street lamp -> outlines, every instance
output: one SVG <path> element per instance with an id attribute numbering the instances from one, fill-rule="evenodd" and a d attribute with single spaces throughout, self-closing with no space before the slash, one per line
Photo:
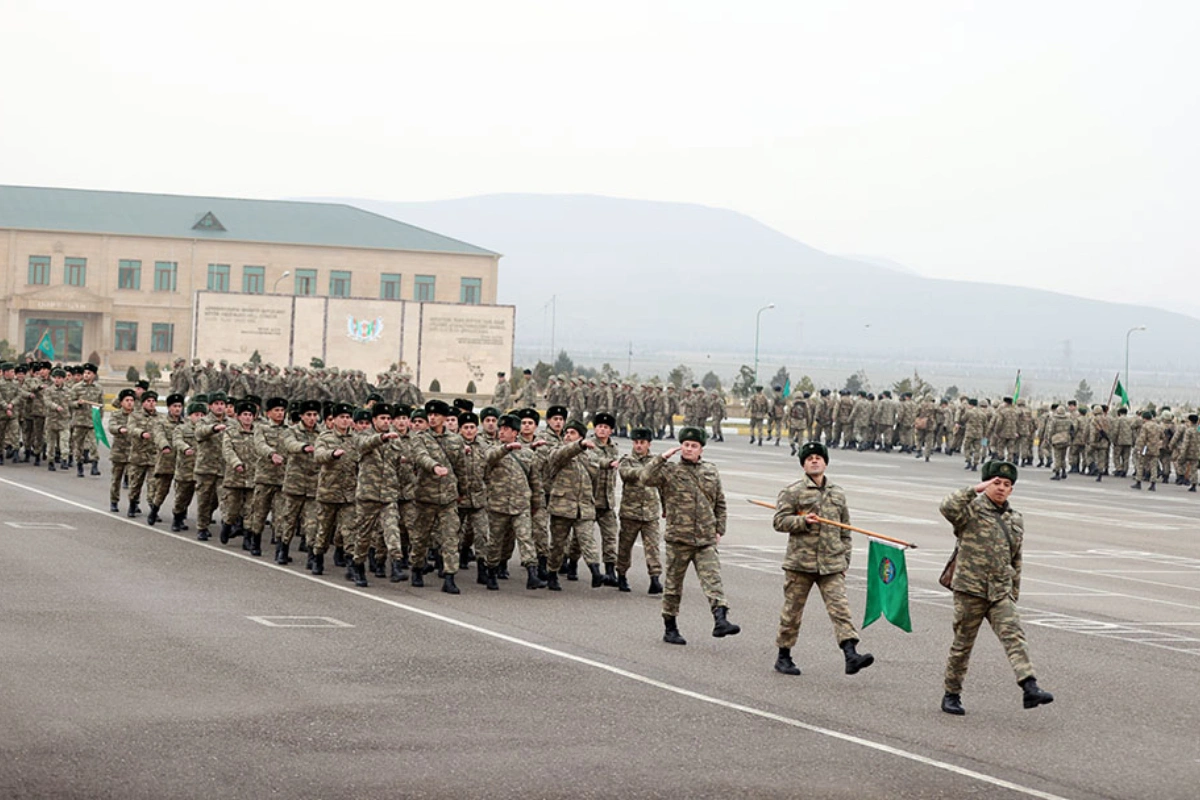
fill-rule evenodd
<path id="1" fill-rule="evenodd" d="M 756 328 L 754 358 L 754 385 L 758 385 L 759 348 L 760 338 L 760 333 L 761 315 L 763 311 L 775 308 L 775 303 L 770 303 L 758 309 L 756 316 Z"/>
<path id="2" fill-rule="evenodd" d="M 1147 330 L 1146 326 L 1136 326 L 1128 330 L 1126 336 L 1125 359 L 1125 381 L 1124 388 L 1127 396 L 1129 396 L 1129 353 L 1130 337 L 1133 332 L 1138 331 L 1143 331 Z"/>
<path id="3" fill-rule="evenodd" d="M 277 289 L 279 282 L 286 278 L 291 274 L 289 270 L 285 270 L 274 282 L 273 286 L 272 293 L 277 293 Z"/>

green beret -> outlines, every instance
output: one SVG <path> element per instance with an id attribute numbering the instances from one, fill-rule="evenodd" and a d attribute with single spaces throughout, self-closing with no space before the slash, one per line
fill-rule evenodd
<path id="1" fill-rule="evenodd" d="M 54 378 L 61 377 L 65 378 L 67 374 L 65 370 L 61 368 L 56 368 L 51 371 L 51 377 Z"/>
<path id="2" fill-rule="evenodd" d="M 577 431 L 581 437 L 586 437 L 587 433 L 587 427 L 580 420 L 569 420 L 564 427 L 564 432 L 569 429 Z"/>
<path id="3" fill-rule="evenodd" d="M 1007 479 L 1014 483 L 1017 481 L 1018 473 L 1017 467 L 1011 462 L 1005 461 L 993 460 L 987 462 L 983 465 L 981 474 L 982 480 L 986 481 L 998 477 Z"/>
<path id="4" fill-rule="evenodd" d="M 186 407 L 186 412 L 189 416 L 194 413 L 207 414 L 208 408 L 206 404 L 202 402 L 192 402 Z"/>
<path id="5" fill-rule="evenodd" d="M 209 404 L 218 402 L 227 403 L 228 401 L 228 396 L 222 391 L 211 392 L 208 397 Z"/>
<path id="6" fill-rule="evenodd" d="M 482 419 L 489 417 L 495 417 L 499 418 L 502 412 L 497 408 L 493 406 L 486 406 L 479 413 L 479 417 Z"/>
<path id="7" fill-rule="evenodd" d="M 812 455 L 819 455 L 825 462 L 827 466 L 829 462 L 829 455 L 827 447 L 819 441 L 809 441 L 802 446 L 799 452 L 799 459 L 802 464 Z"/>
<path id="8" fill-rule="evenodd" d="M 680 429 L 677 434 L 677 441 L 681 444 L 687 441 L 693 441 L 698 443 L 702 446 L 705 446 L 707 442 L 707 436 L 704 430 L 698 427 L 687 426 Z"/>

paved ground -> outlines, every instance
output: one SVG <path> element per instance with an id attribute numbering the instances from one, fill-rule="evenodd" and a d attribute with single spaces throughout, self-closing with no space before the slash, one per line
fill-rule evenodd
<path id="1" fill-rule="evenodd" d="M 847 490 L 855 523 L 920 544 L 908 554 L 914 633 L 876 622 L 862 636 L 877 665 L 847 677 L 819 602 L 811 605 L 795 655 L 805 674 L 785 677 L 772 671 L 784 540 L 770 528 L 770 511 L 747 504 L 746 498 L 770 499 L 799 472 L 786 450 L 729 441 L 706 454 L 723 469 L 731 523 L 722 554 L 732 619 L 745 627 L 741 636 L 716 641 L 699 587 L 690 575 L 680 622 L 688 647 L 662 645 L 658 602 L 645 594 L 644 566 L 634 569 L 632 595 L 570 582 L 563 593 L 527 592 L 515 579 L 493 594 L 464 579 L 461 597 L 377 581 L 358 591 L 334 569 L 323 578 L 244 556 L 239 546 L 204 544 L 103 511 L 108 481 L 9 465 L 0 472 L 0 798 L 654 797 L 1026 797 L 1193 798 L 1200 778 L 1200 697 L 1200 499 L 1173 486 L 1152 495 L 1131 492 L 1125 481 L 1050 483 L 1047 471 L 1025 470 L 1013 500 L 1028 520 L 1022 609 L 1041 683 L 1058 697 L 1052 705 L 1026 712 L 996 639 L 983 631 L 964 694 L 965 718 L 940 713 L 941 673 L 950 639 L 950 596 L 935 584 L 953 539 L 935 509 L 943 494 L 972 480 L 958 460 L 834 452 L 830 475 Z M 860 539 L 851 578 L 851 605 L 862 614 L 866 543 Z"/>

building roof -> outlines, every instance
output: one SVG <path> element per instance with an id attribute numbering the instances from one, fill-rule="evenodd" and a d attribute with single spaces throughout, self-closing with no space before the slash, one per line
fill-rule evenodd
<path id="1" fill-rule="evenodd" d="M 497 256 L 494 252 L 348 205 L 333 203 L 242 199 L 0 185 L 0 228 L 154 237 L 362 248 Z"/>

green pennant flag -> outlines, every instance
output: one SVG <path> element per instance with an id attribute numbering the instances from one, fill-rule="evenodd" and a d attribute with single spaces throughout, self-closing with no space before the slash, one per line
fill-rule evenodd
<path id="1" fill-rule="evenodd" d="M 790 376 L 786 381 L 782 393 L 784 398 L 786 399 L 790 396 L 791 392 Z"/>
<path id="2" fill-rule="evenodd" d="M 1019 369 L 1016 376 L 1013 398 L 1014 402 L 1019 399 L 1021 390 L 1021 374 Z"/>
<path id="3" fill-rule="evenodd" d="M 1115 386 L 1114 394 L 1121 399 L 1121 406 L 1130 406 L 1130 401 L 1126 390 L 1118 379 Z"/>
<path id="4" fill-rule="evenodd" d="M 47 330 L 39 342 L 37 349 L 44 354 L 46 358 L 53 361 L 56 357 L 55 350 L 51 338 L 49 330 Z"/>
<path id="5" fill-rule="evenodd" d="M 93 427 L 97 440 L 112 449 L 103 425 L 103 420 L 101 408 L 93 406 L 91 412 L 93 423 Z"/>
<path id="6" fill-rule="evenodd" d="M 863 626 L 864 629 L 881 616 L 906 632 L 912 632 L 908 600 L 908 581 L 904 550 L 872 539 L 869 546 L 867 573 L 868 590 Z"/>

